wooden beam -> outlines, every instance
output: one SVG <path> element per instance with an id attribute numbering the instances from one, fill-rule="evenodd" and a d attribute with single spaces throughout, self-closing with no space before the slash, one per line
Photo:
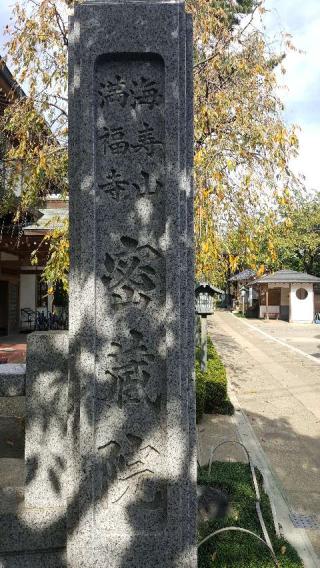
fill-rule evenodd
<path id="1" fill-rule="evenodd" d="M 0 260 L 0 266 L 3 267 L 9 267 L 7 268 L 14 267 L 19 267 L 20 265 L 20 259 L 12 260 L 6 259 L 4 260 Z"/>
<path id="2" fill-rule="evenodd" d="M 268 285 L 267 283 L 266 294 L 266 318 L 268 321 L 269 317 L 269 310 L 268 312 L 269 304 L 269 290 Z"/>
<path id="3" fill-rule="evenodd" d="M 3 261 L 0 261 L 0 273 L 3 274 L 15 274 L 20 272 L 20 261 L 14 261 L 7 260 Z"/>

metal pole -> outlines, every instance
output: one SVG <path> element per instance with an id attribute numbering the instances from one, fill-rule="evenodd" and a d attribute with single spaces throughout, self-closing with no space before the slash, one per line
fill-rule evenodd
<path id="1" fill-rule="evenodd" d="M 207 368 L 207 316 L 205 316 L 207 315 L 201 316 L 201 370 L 206 372 Z"/>
<path id="2" fill-rule="evenodd" d="M 200 325 L 200 321 L 201 317 L 197 314 L 196 313 L 195 324 L 195 343 L 196 347 L 200 347 L 201 349 L 201 342 Z"/>

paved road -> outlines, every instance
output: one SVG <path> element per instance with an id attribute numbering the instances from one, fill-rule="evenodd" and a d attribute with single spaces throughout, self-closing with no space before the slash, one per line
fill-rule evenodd
<path id="1" fill-rule="evenodd" d="M 25 363 L 26 359 L 26 354 L 27 334 L 18 334 L 20 335 L 2 336 L 0 338 L 0 363 Z"/>
<path id="2" fill-rule="evenodd" d="M 217 312 L 209 321 L 209 332 L 226 365 L 232 387 L 243 409 L 247 415 L 272 468 L 281 484 L 292 511 L 307 515 L 313 515 L 318 519 L 320 528 L 320 368 L 319 359 L 312 357 L 308 348 L 304 354 L 291 349 L 286 344 L 285 327 L 281 339 L 283 343 L 274 340 L 274 334 L 269 333 L 268 323 L 263 329 L 263 335 L 259 331 L 261 325 L 237 318 L 228 312 Z M 319 557 L 320 567 L 320 530 L 309 530 L 308 535 Z"/>
<path id="3" fill-rule="evenodd" d="M 280 320 L 269 320 L 269 321 L 254 319 L 256 320 L 247 320 L 247 324 L 252 324 L 260 330 L 260 332 L 266 333 L 288 346 L 293 350 L 301 351 L 315 358 L 320 358 L 320 325 L 310 324 L 299 324 L 291 323 L 289 326 L 287 322 Z"/>

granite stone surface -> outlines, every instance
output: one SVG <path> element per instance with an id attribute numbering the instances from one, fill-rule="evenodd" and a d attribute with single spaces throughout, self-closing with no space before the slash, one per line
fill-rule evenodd
<path id="1" fill-rule="evenodd" d="M 6 397 L 25 396 L 25 376 L 26 364 L 2 364 L 0 367 L 0 397 Z"/>
<path id="2" fill-rule="evenodd" d="M 34 552 L 38 551 L 44 553 L 51 550 L 64 548 L 66 541 L 66 521 L 65 508 L 37 509 L 28 509 L 20 503 L 18 513 L 0 513 L 0 555 L 19 554 L 26 552 Z"/>
<path id="3" fill-rule="evenodd" d="M 61 331 L 51 331 L 49 332 L 36 332 L 29 335 L 27 349 L 26 376 L 26 436 L 25 445 L 26 481 L 25 504 L 26 508 L 44 508 L 65 507 L 66 501 L 64 482 L 66 471 L 67 398 L 68 374 L 68 333 Z"/>
<path id="4" fill-rule="evenodd" d="M 7 568 L 23 567 L 38 568 L 43 567 L 62 568 L 67 566 L 65 549 L 67 532 L 66 527 L 66 455 L 68 371 L 68 333 L 56 331 L 34 333 L 28 336 L 26 375 L 26 423 L 25 446 L 25 464 L 18 464 L 26 470 L 25 486 L 13 487 L 13 479 L 7 474 L 6 482 L 1 490 L 2 504 L 0 515 L 0 567 Z M 22 370 L 20 375 L 13 375 L 24 377 Z"/>
<path id="5" fill-rule="evenodd" d="M 0 568 L 67 568 L 65 549 L 59 551 L 49 551 L 45 553 L 38 553 L 34 552 L 9 555 L 0 555 Z"/>
<path id="6" fill-rule="evenodd" d="M 197 532 L 197 499 L 195 499 L 197 483 L 197 442 L 196 419 L 195 372 L 195 363 L 194 359 L 195 349 L 195 312 L 194 308 L 195 302 L 194 292 L 195 274 L 194 222 L 194 193 L 193 170 L 194 142 L 194 123 L 193 92 L 193 24 L 191 15 L 186 13 L 186 142 L 186 177 L 187 181 L 186 190 L 186 243 L 187 265 L 186 288 L 186 303 L 187 307 L 186 318 L 186 339 L 187 375 L 188 379 L 187 384 L 187 406 L 189 434 L 189 466 L 187 478 L 189 486 L 188 491 L 187 539 L 186 548 L 188 552 L 191 565 L 197 566 L 197 552 L 196 541 L 193 537 Z"/>
<path id="7" fill-rule="evenodd" d="M 192 148 L 192 66 L 191 21 L 186 16 L 183 2 L 87 2 L 76 7 L 71 23 L 70 59 L 70 160 L 71 252 L 70 295 L 70 377 L 68 397 L 68 567 L 107 566 L 111 568 L 196 566 L 195 539 L 196 500 L 195 481 L 195 434 L 193 360 L 193 299 Z"/>

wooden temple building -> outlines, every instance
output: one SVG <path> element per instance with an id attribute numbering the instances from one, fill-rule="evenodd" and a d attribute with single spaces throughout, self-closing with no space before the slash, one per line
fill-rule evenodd
<path id="1" fill-rule="evenodd" d="M 68 202 L 53 195 L 48 198 L 39 209 L 31 211 L 21 224 L 14 223 L 10 213 L 0 217 L 0 335 L 11 335 L 23 330 L 33 329 L 36 310 L 49 311 L 54 297 L 48 296 L 46 286 L 41 277 L 48 253 L 48 242 L 41 243 L 45 234 L 57 226 L 57 219 L 68 217 Z M 25 96 L 24 92 L 15 82 L 9 70 L 0 58 L 0 115 L 13 98 Z M 5 177 L 4 156 L 0 154 L 1 183 L 1 191 L 5 191 Z M 38 248 L 38 266 L 33 266 L 31 262 L 31 252 Z M 19 199 L 19 190 L 17 190 L 17 199 Z M 0 195 L 0 199 L 4 197 Z"/>
<path id="2" fill-rule="evenodd" d="M 296 323 L 313 323 L 315 319 L 315 315 L 320 311 L 320 278 L 306 273 L 286 269 L 278 271 L 274 273 L 266 275 L 254 281 L 254 287 L 259 289 L 259 317 L 269 319 L 269 318 L 282 319 L 289 322 Z"/>

